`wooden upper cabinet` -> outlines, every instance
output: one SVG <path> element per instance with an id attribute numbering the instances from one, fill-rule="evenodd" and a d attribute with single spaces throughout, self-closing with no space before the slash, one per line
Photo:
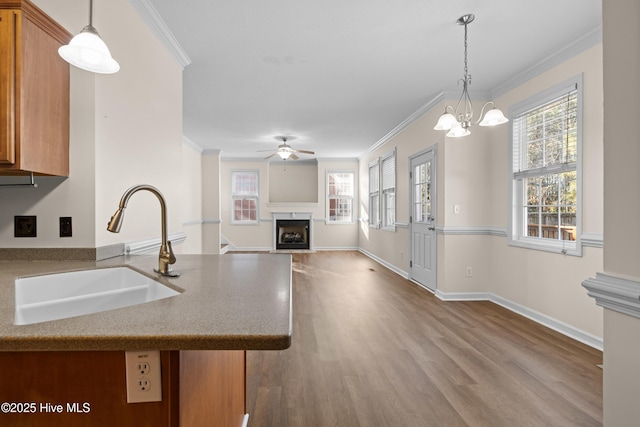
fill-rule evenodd
<path id="1" fill-rule="evenodd" d="M 27 174 L 69 176 L 69 115 L 70 77 L 69 64 L 58 55 L 58 48 L 70 41 L 72 35 L 28 0 L 0 0 L 0 175 L 22 175 Z"/>

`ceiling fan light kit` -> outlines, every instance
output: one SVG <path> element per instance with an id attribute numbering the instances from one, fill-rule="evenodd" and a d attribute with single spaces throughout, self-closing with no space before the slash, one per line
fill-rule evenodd
<path id="1" fill-rule="evenodd" d="M 269 159 L 277 155 L 284 161 L 289 160 L 297 160 L 300 158 L 295 154 L 298 153 L 313 155 L 316 154 L 312 151 L 306 150 L 300 150 L 294 149 L 286 143 L 289 138 L 283 136 L 274 138 L 283 142 L 281 143 L 275 151 L 275 152 L 264 158 Z M 272 151 L 270 150 L 259 150 L 262 151 Z"/>
<path id="2" fill-rule="evenodd" d="M 494 126 L 503 124 L 509 121 L 500 110 L 495 107 L 495 103 L 492 101 L 485 103 L 481 110 L 480 117 L 475 123 L 472 122 L 473 116 L 473 108 L 468 90 L 471 83 L 471 77 L 468 72 L 468 45 L 467 41 L 468 30 L 468 26 L 476 17 L 472 14 L 465 14 L 457 20 L 457 25 L 464 25 L 464 78 L 458 81 L 463 85 L 462 93 L 455 109 L 451 106 L 447 105 L 443 113 L 438 120 L 433 130 L 445 130 L 449 132 L 445 136 L 452 137 L 463 137 L 471 134 L 470 128 L 472 125 L 489 126 Z M 492 108 L 483 117 L 484 111 L 489 104 Z"/>

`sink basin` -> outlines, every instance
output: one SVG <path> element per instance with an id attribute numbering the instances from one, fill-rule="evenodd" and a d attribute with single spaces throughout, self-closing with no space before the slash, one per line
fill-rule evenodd
<path id="1" fill-rule="evenodd" d="M 115 267 L 53 274 L 17 279 L 15 283 L 15 325 L 23 325 L 83 315 L 140 304 L 179 295 L 178 292 L 154 280 L 127 267 Z"/>

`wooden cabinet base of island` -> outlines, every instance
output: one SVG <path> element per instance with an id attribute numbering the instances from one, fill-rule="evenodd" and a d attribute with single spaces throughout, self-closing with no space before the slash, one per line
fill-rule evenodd
<path id="1" fill-rule="evenodd" d="M 184 427 L 242 427 L 245 411 L 245 382 L 246 351 L 209 350 L 205 351 L 161 351 L 162 402 L 127 403 L 125 354 L 121 351 L 15 352 L 0 352 L 0 425 L 6 427 L 74 426 L 111 427 L 115 426 Z"/>

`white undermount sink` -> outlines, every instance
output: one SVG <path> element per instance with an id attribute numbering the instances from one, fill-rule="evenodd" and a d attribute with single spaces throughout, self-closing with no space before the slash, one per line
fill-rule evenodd
<path id="1" fill-rule="evenodd" d="M 15 284 L 15 325 L 24 325 L 95 313 L 103 311 L 135 305 L 179 295 L 179 292 L 127 267 L 115 267 L 53 274 L 16 279 Z"/>

